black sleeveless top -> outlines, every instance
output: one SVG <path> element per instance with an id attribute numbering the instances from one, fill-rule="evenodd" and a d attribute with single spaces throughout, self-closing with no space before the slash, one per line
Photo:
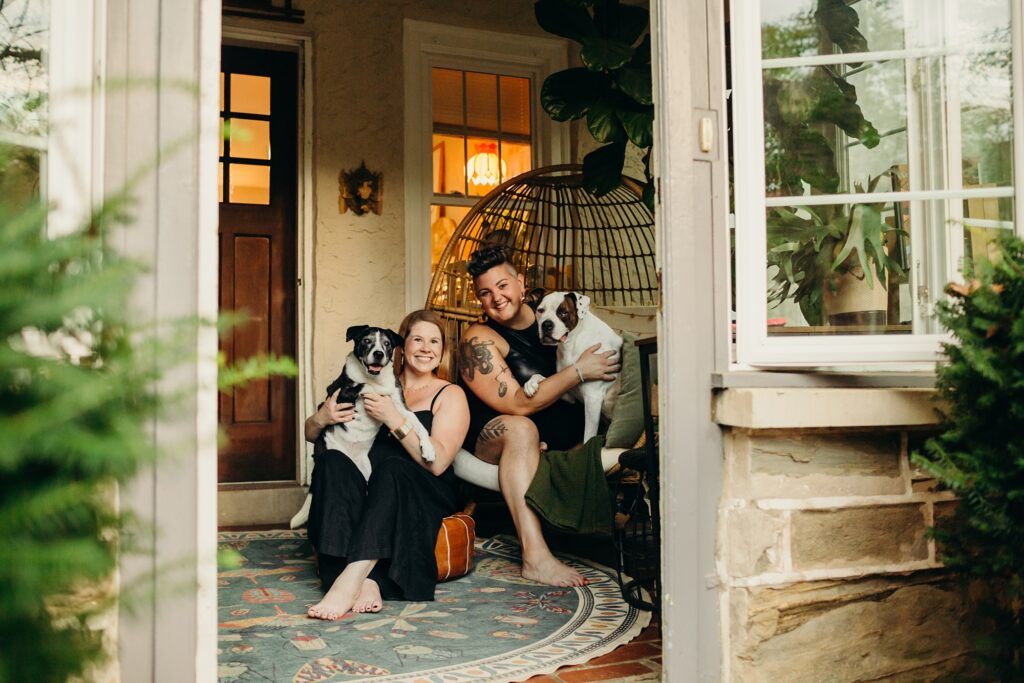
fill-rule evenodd
<path id="1" fill-rule="evenodd" d="M 503 338 L 509 344 L 509 351 L 504 360 L 516 381 L 523 386 L 535 373 L 548 377 L 556 373 L 556 347 L 540 344 L 536 321 L 525 329 L 515 330 L 488 319 L 483 323 Z M 559 400 L 550 406 L 529 416 L 538 428 L 542 441 L 546 442 L 551 450 L 566 450 L 581 441 L 584 421 L 582 404 L 572 404 Z M 460 378 L 460 382 L 466 393 L 471 415 L 469 430 L 463 446 L 467 451 L 474 452 L 480 432 L 486 424 L 500 414 L 477 397 L 473 392 Z"/>
<path id="2" fill-rule="evenodd" d="M 370 459 L 371 465 L 383 458 L 392 457 L 398 457 L 408 459 L 409 455 L 400 442 L 392 437 L 387 427 L 383 425 L 376 436 L 375 442 L 370 451 Z M 414 411 L 414 414 L 429 434 L 432 432 L 433 410 L 437 400 L 443 391 L 452 384 L 444 384 L 433 397 L 427 410 Z M 450 465 L 438 478 L 439 480 L 451 485 L 455 484 L 454 468 Z"/>

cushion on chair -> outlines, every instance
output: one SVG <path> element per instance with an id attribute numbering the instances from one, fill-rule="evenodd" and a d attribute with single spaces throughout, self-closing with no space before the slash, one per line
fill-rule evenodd
<path id="1" fill-rule="evenodd" d="M 464 513 L 460 512 L 444 518 L 437 539 L 435 547 L 435 555 L 438 571 L 438 581 L 441 582 L 461 577 L 469 573 L 473 566 L 473 560 L 475 540 L 475 523 L 472 517 Z"/>
<path id="2" fill-rule="evenodd" d="M 639 349 L 635 344 L 636 336 L 628 332 L 623 332 L 622 364 L 619 394 L 605 438 L 605 447 L 629 448 L 634 445 L 644 429 L 644 421 Z"/>

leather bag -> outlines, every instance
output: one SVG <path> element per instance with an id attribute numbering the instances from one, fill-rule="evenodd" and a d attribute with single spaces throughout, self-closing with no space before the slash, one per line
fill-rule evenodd
<path id="1" fill-rule="evenodd" d="M 435 549 L 435 557 L 438 570 L 438 581 L 442 582 L 463 576 L 472 571 L 475 540 L 475 522 L 472 517 L 464 513 L 460 512 L 444 518 L 437 538 Z"/>

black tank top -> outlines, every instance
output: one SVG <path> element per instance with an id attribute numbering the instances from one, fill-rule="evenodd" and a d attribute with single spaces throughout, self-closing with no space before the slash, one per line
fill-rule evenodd
<path id="1" fill-rule="evenodd" d="M 509 344 L 509 351 L 504 359 L 516 380 L 522 385 L 535 374 L 540 374 L 546 377 L 556 373 L 556 347 L 540 344 L 536 321 L 525 329 L 517 330 L 509 328 L 488 319 L 486 325 L 502 337 Z"/>
<path id="2" fill-rule="evenodd" d="M 483 323 L 503 338 L 509 344 L 509 351 L 504 360 L 516 380 L 521 386 L 536 373 L 547 377 L 556 373 L 556 361 L 557 347 L 540 344 L 536 321 L 525 329 L 515 330 L 488 319 Z M 547 442 L 551 450 L 565 450 L 580 441 L 583 429 L 583 413 L 581 404 L 569 404 L 562 401 L 557 402 L 529 417 L 537 426 L 543 441 Z M 466 393 L 471 415 L 470 427 L 463 447 L 470 452 L 474 450 L 480 432 L 487 423 L 500 414 L 480 399 L 459 379 Z"/>

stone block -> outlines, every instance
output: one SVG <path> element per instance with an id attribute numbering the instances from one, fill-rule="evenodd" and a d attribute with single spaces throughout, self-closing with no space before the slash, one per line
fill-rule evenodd
<path id="1" fill-rule="evenodd" d="M 792 513 L 792 537 L 791 541 L 793 568 L 798 571 L 819 568 L 837 568 L 870 565 L 897 564 L 911 561 L 928 559 L 928 549 L 925 534 L 924 504 L 900 504 L 894 505 L 826 510 L 799 510 Z"/>
<path id="2" fill-rule="evenodd" d="M 784 558 L 783 537 L 786 524 L 784 513 L 776 511 L 765 511 L 754 508 L 725 509 L 721 522 L 720 530 L 727 574 L 732 577 L 743 577 L 782 570 Z"/>
<path id="3" fill-rule="evenodd" d="M 908 576 L 879 577 L 850 581 L 822 581 L 781 586 L 729 590 L 730 639 L 726 646 L 730 681 L 749 683 L 808 683 L 870 681 L 933 681 L 964 672 L 968 665 L 965 656 L 971 645 L 967 596 L 954 580 L 935 572 L 921 572 Z"/>
<path id="4" fill-rule="evenodd" d="M 786 432 L 754 434 L 749 440 L 749 458 L 753 498 L 777 498 L 903 494 L 907 489 L 901 466 L 901 441 L 899 432 L 875 433 L 852 432 Z"/>

